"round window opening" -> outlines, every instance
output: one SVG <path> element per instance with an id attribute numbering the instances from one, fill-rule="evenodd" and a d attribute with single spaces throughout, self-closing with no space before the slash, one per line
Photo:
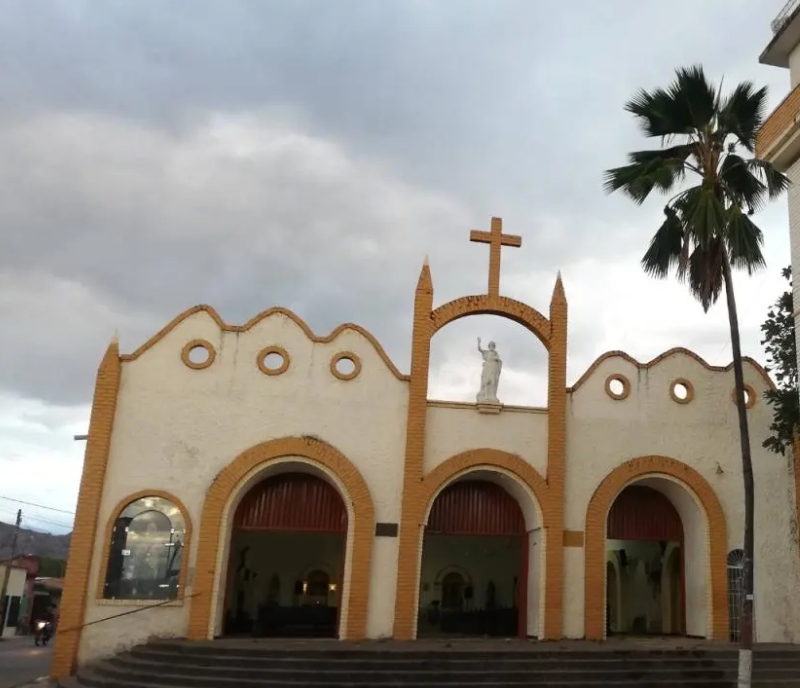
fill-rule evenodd
<path id="1" fill-rule="evenodd" d="M 673 400 L 678 403 L 686 404 L 692 401 L 694 397 L 694 389 L 690 381 L 682 378 L 673 381 L 670 388 L 670 394 Z"/>
<path id="2" fill-rule="evenodd" d="M 273 376 L 278 375 L 286 371 L 289 365 L 289 356 L 287 351 L 281 347 L 275 346 L 269 346 L 258 353 L 257 364 L 259 368 L 264 374 Z"/>
<path id="3" fill-rule="evenodd" d="M 347 376 L 351 376 L 355 371 L 356 367 L 355 363 L 352 359 L 343 357 L 339 359 L 336 363 L 336 370 L 342 375 Z"/>
<path id="4" fill-rule="evenodd" d="M 189 342 L 184 346 L 181 352 L 181 357 L 184 364 L 188 367 L 196 370 L 209 367 L 214 361 L 216 353 L 212 345 L 207 340 L 197 339 Z"/>
<path id="5" fill-rule="evenodd" d="M 755 404 L 757 400 L 757 396 L 755 390 L 750 385 L 746 384 L 744 386 L 744 393 L 745 407 L 750 410 Z M 731 400 L 735 405 L 737 402 L 737 397 L 736 388 L 734 387 L 731 392 Z"/>
<path id="6" fill-rule="evenodd" d="M 628 397 L 630 390 L 630 383 L 624 376 L 616 374 L 618 375 L 612 375 L 607 378 L 605 386 L 607 394 L 614 400 L 621 400 Z"/>
<path id="7" fill-rule="evenodd" d="M 352 380 L 361 372 L 361 362 L 358 356 L 351 352 L 342 352 L 331 358 L 331 371 L 334 376 L 342 380 Z"/>
<path id="8" fill-rule="evenodd" d="M 199 344 L 194 346 L 189 350 L 188 355 L 189 361 L 197 365 L 201 365 L 207 363 L 211 355 L 207 348 Z"/>
<path id="9" fill-rule="evenodd" d="M 268 370 L 272 371 L 276 371 L 281 368 L 284 363 L 284 359 L 282 355 L 276 352 L 271 352 L 264 356 L 263 361 L 264 365 Z"/>

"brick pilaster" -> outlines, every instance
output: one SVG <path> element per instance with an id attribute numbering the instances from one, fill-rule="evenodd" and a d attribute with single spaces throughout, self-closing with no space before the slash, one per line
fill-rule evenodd
<path id="1" fill-rule="evenodd" d="M 426 260 L 419 277 L 415 295 L 408 407 L 401 521 L 399 531 L 399 550 L 394 627 L 394 638 L 404 640 L 413 639 L 416 629 L 420 532 L 424 508 L 422 487 L 430 350 L 432 331 L 431 315 L 433 302 L 433 286 L 429 267 Z"/>
<path id="2" fill-rule="evenodd" d="M 548 374 L 548 458 L 547 469 L 548 497 L 551 507 L 546 539 L 545 602 L 544 639 L 557 639 L 562 637 L 563 622 L 564 572 L 564 518 L 566 445 L 567 361 L 568 308 L 562 281 L 559 273 L 552 296 L 549 315 L 550 325 L 550 340 Z"/>
<path id="3" fill-rule="evenodd" d="M 98 519 L 104 484 L 121 375 L 121 364 L 116 337 L 108 347 L 98 369 L 77 506 L 60 607 L 59 631 L 55 638 L 55 647 L 49 675 L 55 679 L 64 679 L 74 673 L 86 610 L 89 580 L 92 566 L 94 541 L 98 530 Z"/>

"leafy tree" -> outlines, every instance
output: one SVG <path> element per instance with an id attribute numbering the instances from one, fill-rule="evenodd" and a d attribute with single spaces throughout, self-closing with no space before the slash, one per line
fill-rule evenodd
<path id="1" fill-rule="evenodd" d="M 777 383 L 777 389 L 766 392 L 764 396 L 773 409 L 773 420 L 770 427 L 771 435 L 763 442 L 763 446 L 784 456 L 787 449 L 791 449 L 794 437 L 800 429 L 800 403 L 798 393 L 798 374 L 793 301 L 791 265 L 782 270 L 783 277 L 789 281 L 789 288 L 777 300 L 768 312 L 767 318 L 760 328 L 765 338 L 760 342 L 765 348 L 768 361 L 767 369 L 774 377 Z"/>
<path id="2" fill-rule="evenodd" d="M 655 191 L 672 195 L 664 208 L 664 220 L 654 235 L 641 263 L 645 273 L 661 279 L 674 272 L 678 280 L 686 284 L 706 312 L 725 291 L 729 319 L 744 482 L 745 521 L 744 528 L 744 570 L 745 600 L 743 604 L 740 661 L 740 685 L 750 685 L 752 646 L 753 538 L 754 487 L 738 318 L 732 275 L 734 268 L 745 269 L 749 275 L 766 264 L 762 252 L 763 234 L 750 217 L 763 206 L 766 199 L 774 199 L 788 187 L 788 179 L 767 162 L 753 157 L 756 135 L 762 123 L 767 102 L 767 88 L 756 89 L 751 82 L 741 83 L 726 95 L 708 80 L 701 65 L 676 70 L 675 80 L 665 89 L 640 90 L 624 108 L 638 120 L 645 137 L 661 139 L 661 148 L 629 153 L 629 164 L 606 171 L 604 185 L 607 192 L 621 191 L 640 205 Z"/>
<path id="3" fill-rule="evenodd" d="M 61 559 L 46 557 L 39 557 L 39 577 L 62 578 L 64 574 L 66 565 L 66 561 Z"/>

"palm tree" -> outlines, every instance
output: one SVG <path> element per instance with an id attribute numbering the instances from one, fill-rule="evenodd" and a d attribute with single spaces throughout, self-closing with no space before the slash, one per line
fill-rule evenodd
<path id="1" fill-rule="evenodd" d="M 740 685 L 749 685 L 753 631 L 754 486 L 738 319 L 732 276 L 733 268 L 745 269 L 749 275 L 766 264 L 762 253 L 763 233 L 750 218 L 768 199 L 774 199 L 788 188 L 789 180 L 766 161 L 753 158 L 756 135 L 763 121 L 767 97 L 767 88 L 756 89 L 751 82 L 741 83 L 725 96 L 707 78 L 701 66 L 677 69 L 673 83 L 666 89 L 640 90 L 624 108 L 636 117 L 646 137 L 662 139 L 658 149 L 629 153 L 629 164 L 606 171 L 604 185 L 608 194 L 621 190 L 640 205 L 655 191 L 672 195 L 664 208 L 665 219 L 654 235 L 641 263 L 646 274 L 663 279 L 672 272 L 684 283 L 706 312 L 718 299 L 724 288 L 728 308 L 743 472 L 745 513 L 744 536 L 744 578 L 745 592 L 741 622 L 740 681 Z"/>

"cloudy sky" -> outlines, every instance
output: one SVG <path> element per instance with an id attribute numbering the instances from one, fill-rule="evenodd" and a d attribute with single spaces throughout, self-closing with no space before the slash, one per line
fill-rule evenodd
<path id="1" fill-rule="evenodd" d="M 707 315 L 679 287 L 640 275 L 639 260 L 660 220 L 661 199 L 642 207 L 602 193 L 601 172 L 625 161 L 625 152 L 648 145 L 621 106 L 638 88 L 666 85 L 676 67 L 697 62 L 730 85 L 747 78 L 770 87 L 772 107 L 788 92 L 788 72 L 758 65 L 757 57 L 770 38 L 769 24 L 786 0 L 682 0 L 666 3 L 535 0 L 306 0 L 159 1 L 5 0 L 0 28 L 0 462 L 0 520 L 13 520 L 17 498 L 63 511 L 24 507 L 27 526 L 55 530 L 70 523 L 76 500 L 84 445 L 71 437 L 87 430 L 95 366 L 116 329 L 124 351 L 131 351 L 182 310 L 198 303 L 212 303 L 227 321 L 238 324 L 273 304 L 291 308 L 321 334 L 348 320 L 373 331 L 402 370 L 408 370 L 411 302 L 420 264 L 429 255 L 437 302 L 486 289 L 487 249 L 467 241 L 470 228 L 488 228 L 491 215 L 503 216 L 506 232 L 523 235 L 523 247 L 504 251 L 502 291 L 546 311 L 557 270 L 561 269 L 570 306 L 570 383 L 607 349 L 622 349 L 645 361 L 674 345 L 690 346 L 714 364 L 729 363 L 731 356 L 724 306 Z M 546 394 L 544 349 L 520 327 L 491 316 L 458 321 L 435 337 L 431 397 L 458 400 L 474 399 L 480 366 L 474 338 L 495 339 L 505 364 L 500 396 L 507 403 L 541 405 Z M 786 201 L 778 201 L 757 218 L 766 234 L 767 272 L 737 282 L 744 352 L 760 358 L 759 325 L 783 286 L 779 270 L 789 262 Z"/>

